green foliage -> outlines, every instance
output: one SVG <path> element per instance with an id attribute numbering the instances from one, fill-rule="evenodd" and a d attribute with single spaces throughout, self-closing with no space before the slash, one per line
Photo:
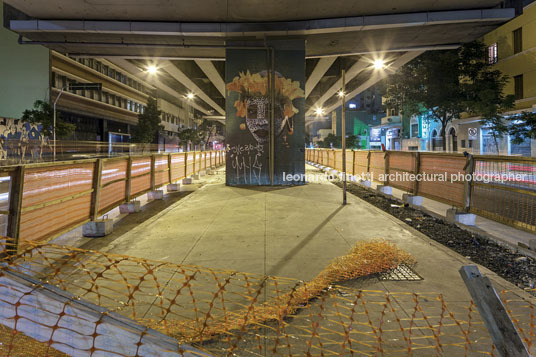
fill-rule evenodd
<path id="1" fill-rule="evenodd" d="M 319 146 L 323 148 L 340 148 L 342 144 L 342 138 L 331 133 L 326 136 L 322 142 L 319 142 Z"/>
<path id="2" fill-rule="evenodd" d="M 21 119 L 23 122 L 27 122 L 34 125 L 42 125 L 42 133 L 44 136 L 53 137 L 54 119 L 53 107 L 48 102 L 37 100 L 34 104 L 33 109 L 29 109 L 24 111 Z M 56 138 L 62 138 L 68 136 L 75 130 L 76 125 L 64 122 L 61 118 L 61 114 L 58 111 L 56 121 Z"/>
<path id="3" fill-rule="evenodd" d="M 198 145 L 202 144 L 207 145 L 214 134 L 215 130 L 214 131 L 215 127 L 211 121 L 206 119 L 202 119 L 202 122 L 198 125 L 197 129 L 184 129 L 180 131 L 178 135 L 180 140 L 184 144 L 190 143 L 194 145 Z"/>
<path id="4" fill-rule="evenodd" d="M 515 144 L 520 144 L 527 139 L 536 139 L 536 113 L 528 112 L 524 112 L 515 118 L 509 128 L 509 133 L 512 138 L 512 142 Z"/>
<path id="5" fill-rule="evenodd" d="M 356 135 L 351 135 L 346 138 L 346 145 L 347 149 L 360 149 L 360 142 Z"/>
<path id="6" fill-rule="evenodd" d="M 134 130 L 131 141 L 135 143 L 152 143 L 154 140 L 157 133 L 161 130 L 163 130 L 163 126 L 161 124 L 161 111 L 157 107 L 157 101 L 153 98 L 149 98 L 147 106 L 144 112 L 138 115 L 138 123 Z"/>
<path id="7" fill-rule="evenodd" d="M 442 124 L 441 134 L 444 150 L 446 146 L 445 129 L 449 122 L 459 117 L 464 112 L 482 116 L 483 123 L 489 126 L 498 137 L 505 132 L 502 113 L 513 106 L 513 97 L 503 95 L 503 90 L 508 80 L 500 71 L 494 71 L 487 63 L 487 48 L 483 43 L 476 41 L 466 44 L 455 50 L 426 52 L 403 67 L 389 78 L 386 88 L 386 106 L 400 110 L 407 116 L 418 115 L 429 111 L 431 114 L 429 120 L 438 121 Z"/>

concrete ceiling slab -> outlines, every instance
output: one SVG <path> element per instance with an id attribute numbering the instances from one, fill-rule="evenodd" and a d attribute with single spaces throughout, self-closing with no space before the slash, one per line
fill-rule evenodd
<path id="1" fill-rule="evenodd" d="M 48 19 L 56 19 L 150 21 L 224 22 L 255 22 L 292 21 L 314 19 L 325 19 L 349 16 L 361 16 L 387 14 L 398 14 L 433 11 L 484 9 L 496 8 L 501 4 L 501 0 L 384 0 L 380 1 L 360 0 L 296 0 L 290 1 L 278 0 L 150 0 L 46 0 L 46 7 L 41 0 L 4 0 L 4 2 L 35 18 Z"/>

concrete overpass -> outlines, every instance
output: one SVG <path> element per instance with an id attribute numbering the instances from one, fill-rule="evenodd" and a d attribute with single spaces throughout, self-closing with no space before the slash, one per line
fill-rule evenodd
<path id="1" fill-rule="evenodd" d="M 380 2 L 343 0 L 324 1 L 316 0 L 298 0 L 293 2 L 236 0 L 218 1 L 208 0 L 188 1 L 156 0 L 152 1 L 130 0 L 49 0 L 46 6 L 35 0 L 6 0 L 6 26 L 21 35 L 19 43 L 44 45 L 54 50 L 74 56 L 104 57 L 146 80 L 167 93 L 178 96 L 192 92 L 197 95 L 196 107 L 206 115 L 220 117 L 224 114 L 225 103 L 224 76 L 226 43 L 230 40 L 275 39 L 286 38 L 306 40 L 306 99 L 307 115 L 312 116 L 316 107 L 324 107 L 327 113 L 338 106 L 336 93 L 340 86 L 340 69 L 347 70 L 347 89 L 350 94 L 358 94 L 424 51 L 454 48 L 463 43 L 477 38 L 515 16 L 515 9 L 505 7 L 504 2 L 497 0 L 439 0 L 432 2 L 425 0 L 398 1 L 390 0 Z M 378 57 L 385 59 L 389 69 L 382 73 L 373 72 L 369 64 Z M 158 76 L 151 77 L 144 71 L 151 62 L 162 68 Z"/>

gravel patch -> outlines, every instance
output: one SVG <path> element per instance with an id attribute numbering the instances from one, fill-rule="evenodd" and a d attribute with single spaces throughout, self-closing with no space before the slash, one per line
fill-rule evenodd
<path id="1" fill-rule="evenodd" d="M 393 199 L 352 183 L 347 183 L 347 191 L 395 217 L 432 239 L 473 261 L 489 269 L 508 281 L 525 290 L 534 289 L 536 281 L 536 260 L 512 251 L 481 235 L 464 230 L 456 225 L 441 219 L 436 218 L 421 211 L 410 207 L 406 204 L 400 204 L 399 200 Z M 337 181 L 336 186 L 342 187 L 342 183 Z M 536 291 L 532 290 L 531 294 L 536 295 Z"/>

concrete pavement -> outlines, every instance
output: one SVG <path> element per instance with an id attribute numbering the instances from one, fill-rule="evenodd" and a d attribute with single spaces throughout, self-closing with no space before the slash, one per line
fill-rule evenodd
<path id="1" fill-rule="evenodd" d="M 249 273 L 280 276 L 306 280 L 312 279 L 335 257 L 343 255 L 358 241 L 377 239 L 387 239 L 416 257 L 417 261 L 416 272 L 423 277 L 422 281 L 401 282 L 369 280 L 363 288 L 402 292 L 435 292 L 443 294 L 448 301 L 470 301 L 469 295 L 458 273 L 459 268 L 472 262 L 431 240 L 397 219 L 352 195 L 348 196 L 348 206 L 341 206 L 341 189 L 330 183 L 311 183 L 305 186 L 285 187 L 228 187 L 224 185 L 224 175 L 205 176 L 204 185 L 195 192 L 172 205 L 119 237 L 90 240 L 80 247 L 87 249 L 98 249 L 102 251 L 182 264 L 199 265 L 215 269 L 241 271 Z M 520 297 L 529 298 L 527 294 L 483 267 L 481 270 L 493 280 L 497 289 L 511 290 Z M 308 173 L 321 174 L 318 170 L 308 166 Z"/>

